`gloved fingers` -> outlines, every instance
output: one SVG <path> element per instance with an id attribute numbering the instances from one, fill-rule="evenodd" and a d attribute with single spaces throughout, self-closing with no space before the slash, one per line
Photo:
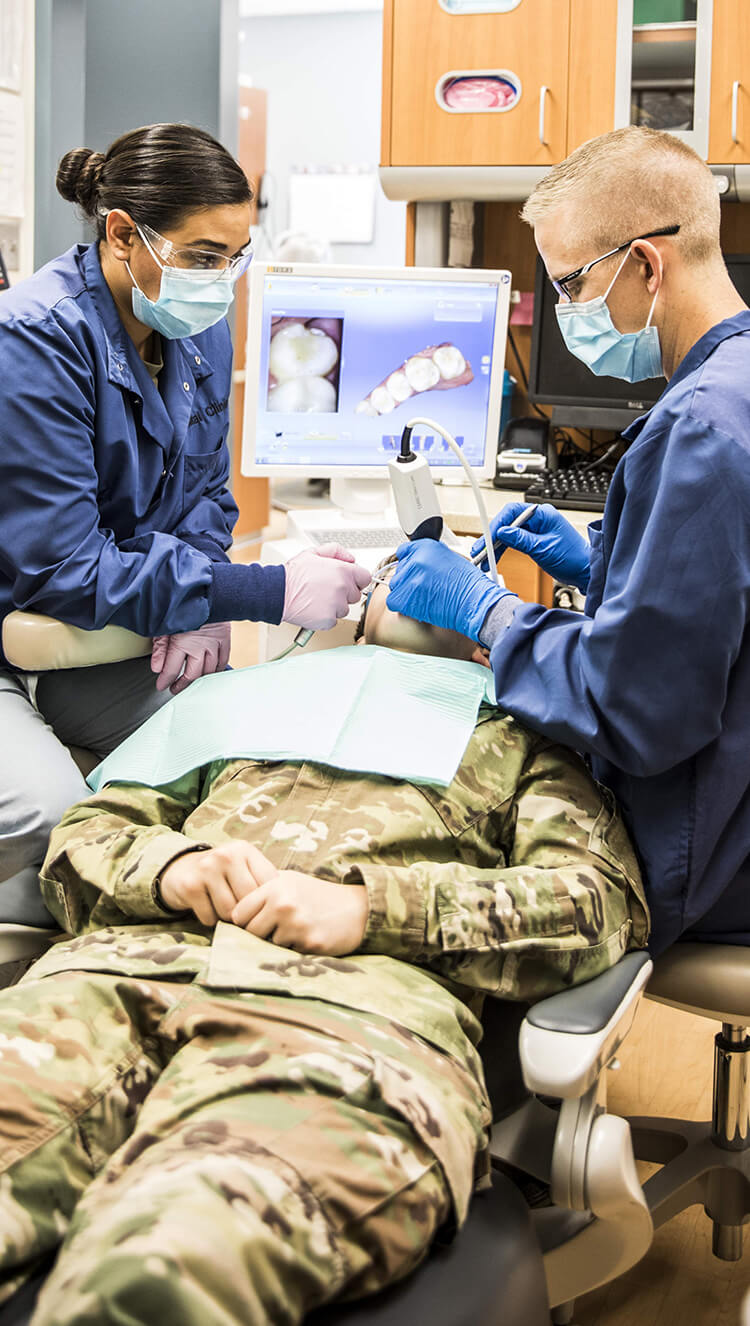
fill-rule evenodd
<path id="1" fill-rule="evenodd" d="M 224 671 L 228 665 L 231 648 L 231 627 L 227 624 L 228 628 L 224 638 L 220 641 L 217 661 L 215 671 Z"/>
<path id="2" fill-rule="evenodd" d="M 156 682 L 156 689 L 161 692 L 171 686 L 179 676 L 183 669 L 187 656 L 185 649 L 173 638 L 169 636 L 169 642 L 164 659 L 161 671 Z"/>
<path id="3" fill-rule="evenodd" d="M 151 659 L 151 671 L 157 673 L 161 671 L 167 651 L 170 639 L 169 635 L 161 635 L 163 636 L 154 637 L 152 646 Z"/>
<path id="4" fill-rule="evenodd" d="M 206 665 L 212 657 L 211 651 L 207 650 L 200 654 L 186 654 L 183 673 L 173 683 L 170 688 L 172 694 L 177 695 L 187 688 L 190 684 L 204 674 L 216 670 Z"/>
<path id="5" fill-rule="evenodd" d="M 504 505 L 500 512 L 493 517 L 490 522 L 490 532 L 495 543 L 495 535 L 497 530 L 509 525 L 527 507 L 527 503 L 519 501 L 512 501 Z M 470 554 L 475 557 L 485 545 L 485 540 L 483 535 L 473 543 Z M 481 569 L 486 569 L 484 563 Z"/>
<path id="6" fill-rule="evenodd" d="M 361 565 L 355 562 L 352 568 L 353 575 L 358 589 L 358 597 L 371 581 L 372 577 L 371 572 Z"/>
<path id="7" fill-rule="evenodd" d="M 417 550 L 421 540 L 416 540 L 410 541 L 408 540 L 398 546 L 395 556 L 399 563 L 413 556 Z"/>
<path id="8" fill-rule="evenodd" d="M 320 546 L 313 550 L 316 555 L 331 558 L 349 563 L 354 563 L 355 559 L 354 555 L 337 543 L 328 543 Z"/>
<path id="9" fill-rule="evenodd" d="M 563 515 L 559 509 L 547 503 L 540 506 L 524 527 L 538 533 L 559 533 L 570 532 L 573 536 L 577 533 L 571 522 Z"/>

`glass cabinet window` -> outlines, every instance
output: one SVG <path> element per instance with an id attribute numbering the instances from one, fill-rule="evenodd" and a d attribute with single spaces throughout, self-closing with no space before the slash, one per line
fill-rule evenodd
<path id="1" fill-rule="evenodd" d="M 708 107 L 712 0 L 618 0 L 618 43 L 615 120 L 616 128 L 629 123 L 677 133 L 705 156 L 708 142 Z"/>

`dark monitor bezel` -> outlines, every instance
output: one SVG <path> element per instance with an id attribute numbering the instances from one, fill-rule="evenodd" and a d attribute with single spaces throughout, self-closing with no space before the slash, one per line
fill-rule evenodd
<path id="1" fill-rule="evenodd" d="M 7 270 L 3 257 L 2 251 L 0 249 L 0 293 L 10 288 L 10 282 L 8 277 Z"/>

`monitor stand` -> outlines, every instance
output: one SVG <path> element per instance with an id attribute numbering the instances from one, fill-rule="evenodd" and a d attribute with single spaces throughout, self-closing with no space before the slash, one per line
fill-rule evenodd
<path id="1" fill-rule="evenodd" d="M 388 479 L 371 479 L 365 478 L 335 478 L 331 480 L 331 505 L 325 508 L 311 508 L 289 511 L 287 519 L 287 537 L 314 545 L 329 542 L 337 542 L 350 549 L 361 563 L 372 570 L 386 553 L 396 547 L 404 539 L 393 504 L 390 483 Z"/>

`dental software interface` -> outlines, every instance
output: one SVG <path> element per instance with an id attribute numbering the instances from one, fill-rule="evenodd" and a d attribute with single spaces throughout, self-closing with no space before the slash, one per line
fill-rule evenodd
<path id="1" fill-rule="evenodd" d="M 255 385 L 254 469 L 295 466 L 332 472 L 338 467 L 382 467 L 397 450 L 403 425 L 416 414 L 434 417 L 456 438 L 470 464 L 479 468 L 485 463 L 488 432 L 492 422 L 491 394 L 498 397 L 497 344 L 500 340 L 500 377 L 505 340 L 506 291 L 498 298 L 498 280 L 510 281 L 508 273 L 493 273 L 494 280 L 429 279 L 410 279 L 407 272 L 389 277 L 381 273 L 352 278 L 336 274 L 304 274 L 265 269 L 255 271 L 255 357 L 259 367 Z M 413 439 L 414 448 L 425 452 L 431 464 L 455 466 L 459 463 L 440 436 L 425 431 Z"/>

